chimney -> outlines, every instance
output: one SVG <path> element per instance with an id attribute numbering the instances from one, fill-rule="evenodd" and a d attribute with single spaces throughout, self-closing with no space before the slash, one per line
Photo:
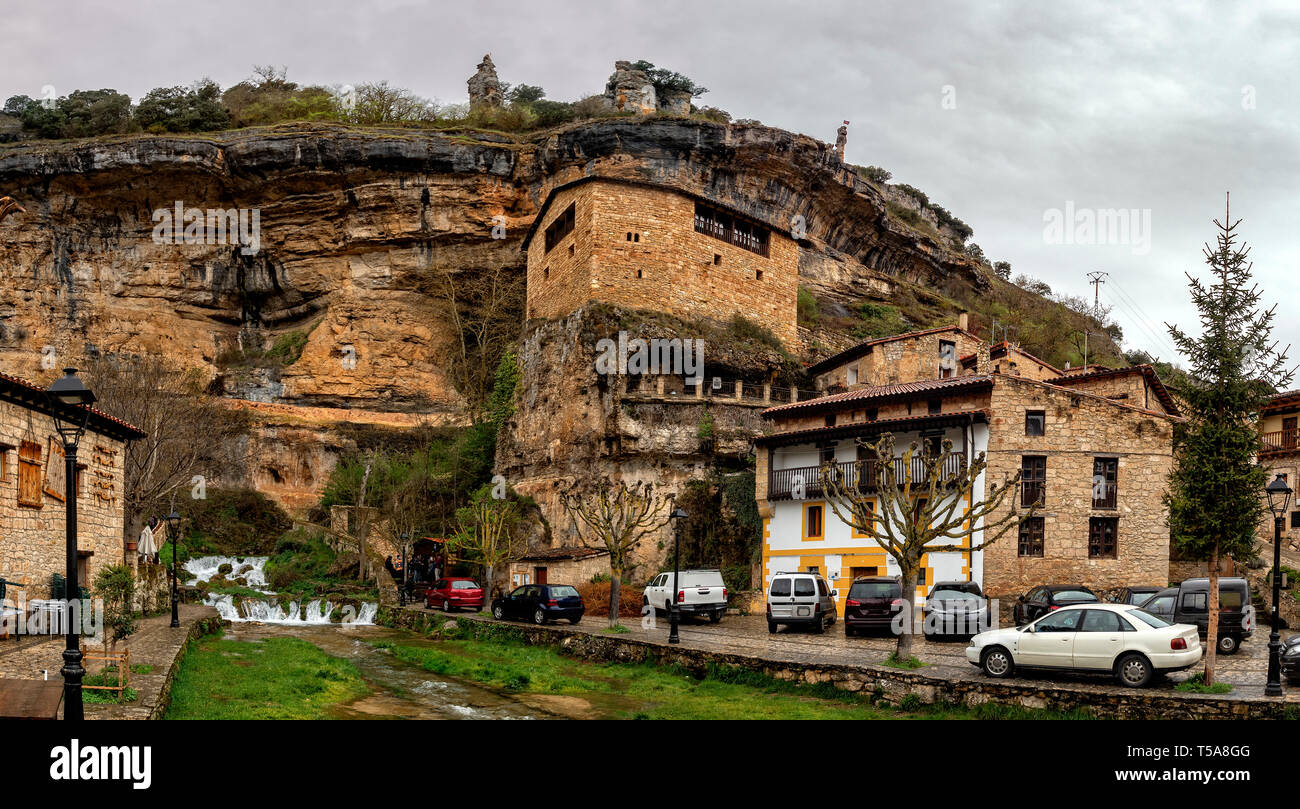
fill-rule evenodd
<path id="1" fill-rule="evenodd" d="M 969 331 L 969 312 L 964 312 L 964 311 L 959 314 L 957 324 L 960 329 L 964 331 Z"/>

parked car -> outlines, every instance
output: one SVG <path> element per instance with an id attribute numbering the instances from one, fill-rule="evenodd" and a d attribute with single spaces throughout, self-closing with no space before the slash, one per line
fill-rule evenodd
<path id="1" fill-rule="evenodd" d="M 885 577 L 857 577 L 853 582 L 847 595 L 844 614 L 845 634 L 849 636 L 871 630 L 892 629 L 896 618 L 903 609 L 901 580 L 899 576 Z"/>
<path id="2" fill-rule="evenodd" d="M 1300 633 L 1284 641 L 1281 657 L 1281 672 L 1290 684 L 1300 686 Z"/>
<path id="3" fill-rule="evenodd" d="M 1099 603 L 1100 599 L 1087 587 L 1080 585 L 1046 585 L 1033 588 L 1023 596 L 1019 596 L 1013 608 L 1013 618 L 1016 626 L 1022 626 L 1048 613 L 1064 607 L 1085 603 Z"/>
<path id="4" fill-rule="evenodd" d="M 1163 588 L 1156 586 L 1136 586 L 1123 588 L 1118 592 L 1111 603 L 1139 606 L 1152 596 Z"/>
<path id="5" fill-rule="evenodd" d="M 836 621 L 836 603 L 837 591 L 830 588 L 820 574 L 801 572 L 779 572 L 774 575 L 768 590 L 766 612 L 769 633 L 775 633 L 780 625 L 808 625 L 819 634 Z"/>
<path id="6" fill-rule="evenodd" d="M 579 623 L 585 611 L 585 604 L 574 586 L 557 584 L 533 584 L 517 587 L 510 593 L 492 600 L 492 614 L 497 620 L 512 619 L 531 620 L 534 624 L 542 625 L 552 620 L 567 619 L 573 624 Z"/>
<path id="7" fill-rule="evenodd" d="M 477 611 L 482 609 L 484 598 L 483 590 L 472 578 L 451 577 L 437 580 L 424 592 L 426 610 L 438 606 L 444 611 L 452 611 L 463 608 L 468 608 Z"/>
<path id="8" fill-rule="evenodd" d="M 681 587 L 677 588 L 672 571 L 659 574 L 644 588 L 643 605 L 652 606 L 657 614 L 661 611 L 666 614 L 672 609 L 674 589 L 678 597 L 677 608 L 682 616 L 706 616 L 713 622 L 719 622 L 726 613 L 728 594 L 720 571 L 715 569 L 680 570 Z"/>
<path id="9" fill-rule="evenodd" d="M 1094 603 L 1086 606 L 1066 606 L 1050 612 L 1022 627 L 992 630 L 975 635 L 966 650 L 967 660 L 993 678 L 1009 678 L 1018 668 L 1089 672 L 1110 672 L 1125 686 L 1142 687 L 1158 674 L 1187 669 L 1200 661 L 1203 653 L 1199 635 L 1194 625 L 1173 623 L 1142 608 L 1124 605 Z"/>
<path id="10" fill-rule="evenodd" d="M 987 601 L 977 583 L 961 581 L 936 583 L 929 592 L 923 607 L 923 631 L 926 636 L 971 636 L 991 628 L 991 620 Z"/>
<path id="11" fill-rule="evenodd" d="M 1250 592 L 1247 580 L 1239 577 L 1219 578 L 1220 594 L 1220 609 L 1217 636 L 1217 652 L 1228 655 L 1236 653 L 1242 642 L 1254 633 L 1254 610 L 1250 602 Z M 1204 639 L 1208 634 L 1209 614 L 1208 610 L 1209 584 L 1208 578 L 1187 579 L 1178 586 L 1160 590 L 1141 605 L 1147 611 L 1160 615 L 1170 621 L 1195 625 Z"/>

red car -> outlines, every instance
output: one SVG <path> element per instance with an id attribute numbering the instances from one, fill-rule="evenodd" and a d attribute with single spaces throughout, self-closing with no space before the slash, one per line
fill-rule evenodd
<path id="1" fill-rule="evenodd" d="M 483 591 L 473 579 L 452 577 L 436 580 L 425 592 L 425 601 L 426 609 L 431 609 L 436 605 L 444 611 L 451 611 L 462 608 L 470 608 L 477 612 L 482 609 L 484 598 Z"/>

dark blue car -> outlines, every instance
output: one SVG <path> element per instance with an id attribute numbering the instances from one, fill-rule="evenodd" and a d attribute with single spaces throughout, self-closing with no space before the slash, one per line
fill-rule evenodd
<path id="1" fill-rule="evenodd" d="M 520 586 L 508 594 L 493 600 L 492 613 L 495 619 L 531 620 L 535 624 L 541 625 L 553 620 L 567 619 L 573 624 L 579 623 L 585 611 L 585 604 L 574 586 L 555 584 L 535 584 Z"/>

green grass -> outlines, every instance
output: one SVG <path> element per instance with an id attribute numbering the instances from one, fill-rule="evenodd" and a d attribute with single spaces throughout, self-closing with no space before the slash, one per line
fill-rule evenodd
<path id="1" fill-rule="evenodd" d="M 1176 691 L 1187 693 L 1214 694 L 1221 694 L 1231 692 L 1234 688 L 1229 684 L 1221 681 L 1207 686 L 1204 681 L 1204 673 L 1197 673 L 1175 687 Z"/>
<path id="2" fill-rule="evenodd" d="M 287 637 L 271 638 L 259 641 L 237 641 L 211 636 L 198 641 L 186 655 L 174 682 L 167 719 L 315 719 L 327 717 L 330 707 L 368 693 L 368 688 L 354 665 L 349 661 L 330 656 L 305 640 Z"/>
<path id="3" fill-rule="evenodd" d="M 899 658 L 896 652 L 889 655 L 881 664 L 893 668 L 909 670 L 920 668 L 929 665 L 914 656 L 906 659 Z"/>
<path id="4" fill-rule="evenodd" d="M 586 697 L 597 714 L 609 718 L 664 719 L 887 719 L 1090 718 L 1085 712 L 1057 713 L 996 706 L 968 708 L 947 705 L 929 706 L 912 699 L 904 710 L 878 703 L 878 694 L 844 692 L 830 684 L 809 685 L 788 682 L 746 669 L 711 665 L 703 678 L 674 665 L 593 663 L 566 657 L 552 649 L 503 640 L 471 641 L 455 640 L 428 646 L 411 646 L 378 640 L 375 646 L 388 649 L 397 659 L 438 675 L 471 681 L 508 692 Z"/>

